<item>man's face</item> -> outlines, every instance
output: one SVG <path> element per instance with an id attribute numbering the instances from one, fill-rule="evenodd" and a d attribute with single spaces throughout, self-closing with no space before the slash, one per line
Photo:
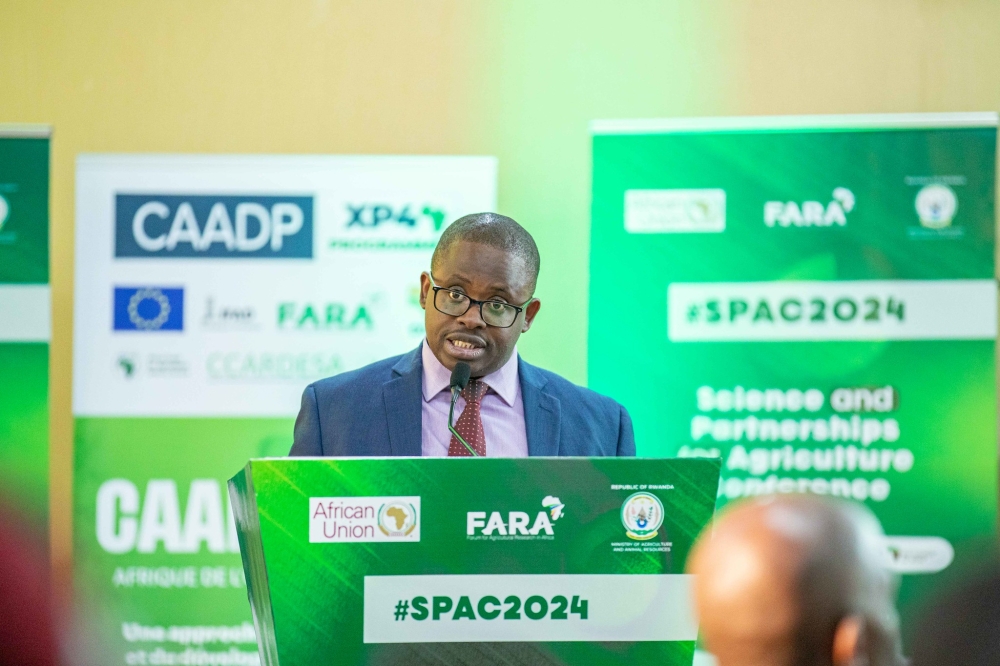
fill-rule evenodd
<path id="1" fill-rule="evenodd" d="M 487 325 L 482 319 L 479 306 L 473 304 L 465 314 L 457 317 L 439 312 L 435 307 L 430 274 L 422 273 L 420 304 L 425 310 L 425 327 L 428 344 L 439 361 L 451 371 L 459 361 L 468 363 L 473 377 L 483 377 L 502 367 L 509 359 L 520 334 L 528 330 L 540 306 L 539 300 L 532 300 L 518 315 L 512 326 L 501 328 Z M 463 293 L 476 300 L 493 300 L 521 306 L 532 297 L 532 278 L 525 263 L 521 258 L 491 246 L 457 240 L 440 259 L 433 276 L 435 285 Z"/>

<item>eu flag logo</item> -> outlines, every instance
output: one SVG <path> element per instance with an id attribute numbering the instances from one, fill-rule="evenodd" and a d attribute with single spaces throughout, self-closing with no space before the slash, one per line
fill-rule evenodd
<path id="1" fill-rule="evenodd" d="M 183 320 L 184 290 L 180 288 L 150 287 L 114 287 L 114 331 L 183 331 Z"/>

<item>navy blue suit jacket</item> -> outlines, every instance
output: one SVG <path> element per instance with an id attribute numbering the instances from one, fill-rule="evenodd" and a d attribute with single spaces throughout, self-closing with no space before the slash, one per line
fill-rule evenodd
<path id="1" fill-rule="evenodd" d="M 291 456 L 420 456 L 422 447 L 422 355 L 419 347 L 412 352 L 380 361 L 360 369 L 317 381 L 305 389 L 295 427 Z M 529 456 L 635 456 L 635 448 L 632 424 L 627 411 L 614 400 L 573 384 L 555 374 L 531 365 L 517 358 Z"/>

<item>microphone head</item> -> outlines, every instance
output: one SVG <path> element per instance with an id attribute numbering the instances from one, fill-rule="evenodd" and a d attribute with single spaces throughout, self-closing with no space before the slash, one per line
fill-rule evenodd
<path id="1" fill-rule="evenodd" d="M 450 388 L 457 388 L 461 390 L 465 388 L 469 381 L 471 376 L 471 369 L 468 363 L 462 362 L 458 362 L 452 371 L 450 383 Z"/>

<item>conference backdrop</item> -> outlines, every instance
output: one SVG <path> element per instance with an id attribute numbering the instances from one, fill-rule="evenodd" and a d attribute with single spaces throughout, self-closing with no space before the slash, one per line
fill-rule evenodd
<path id="1" fill-rule="evenodd" d="M 996 401 L 994 351 L 997 323 L 994 247 L 996 114 L 925 115 L 670 121 L 606 121 L 593 124 L 593 206 L 589 342 L 590 386 L 619 398 L 632 411 L 640 456 L 722 456 L 721 503 L 761 493 L 803 491 L 864 501 L 883 521 L 896 569 L 905 575 L 901 595 L 904 606 L 933 582 L 933 575 L 970 551 L 962 547 L 969 539 L 995 533 L 997 514 Z"/>
<path id="2" fill-rule="evenodd" d="M 50 330 L 49 248 L 49 129 L 45 127 L 0 125 L 0 503 L 10 502 L 43 532 L 47 532 L 49 443 L 48 430 L 48 362 Z"/>
<path id="3" fill-rule="evenodd" d="M 446 224 L 463 214 L 496 208 L 496 159 L 486 157 L 166 156 L 83 155 L 77 161 L 76 258 L 73 407 L 75 416 L 74 561 L 76 584 L 96 630 L 116 659 L 129 663 L 257 663 L 258 658 L 235 529 L 224 483 L 252 457 L 287 455 L 302 390 L 309 383 L 416 347 L 423 335 L 423 313 L 418 300 L 419 273 L 428 269 L 431 252 Z"/>

